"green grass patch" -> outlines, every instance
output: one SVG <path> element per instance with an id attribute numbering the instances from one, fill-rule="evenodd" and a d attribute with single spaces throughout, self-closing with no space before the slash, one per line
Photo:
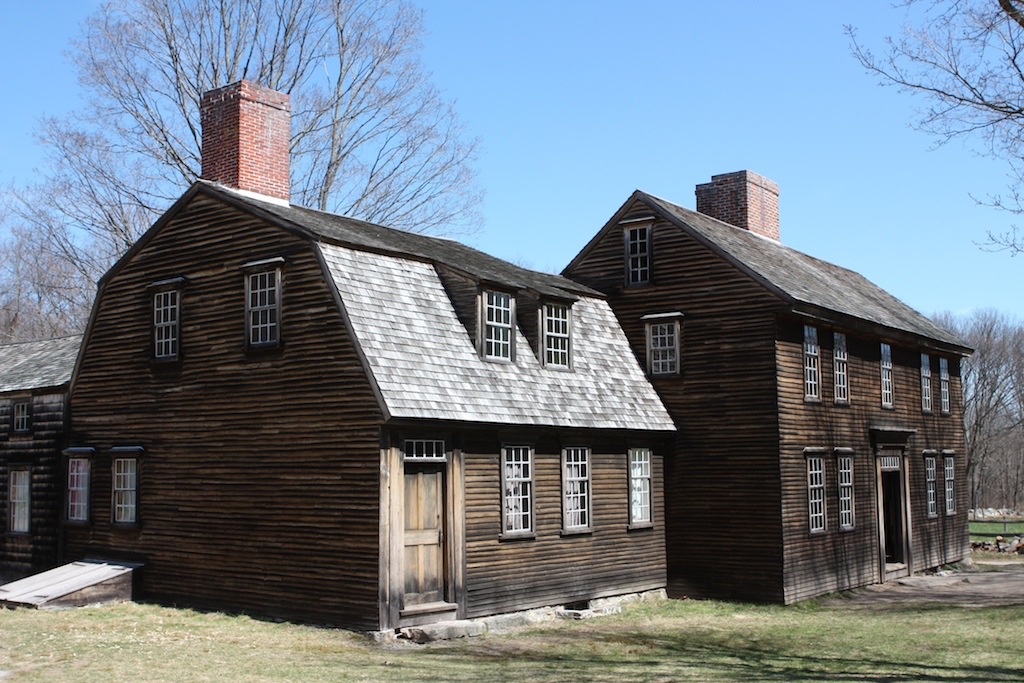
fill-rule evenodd
<path id="1" fill-rule="evenodd" d="M 1008 537 L 1019 535 L 1024 535 L 1024 520 L 1015 520 L 1006 522 L 1000 521 L 973 521 L 969 522 L 969 532 L 972 541 L 992 541 L 996 535 L 1002 535 Z"/>
<path id="2" fill-rule="evenodd" d="M 0 611 L 0 669 L 9 673 L 5 681 L 94 681 L 125 680 L 164 681 L 552 681 L 850 681 L 883 680 L 1013 681 L 1024 679 L 1024 665 L 1015 651 L 1024 638 L 1024 607 L 963 608 L 928 605 L 849 609 L 812 603 L 790 607 L 749 605 L 707 601 L 670 601 L 653 605 L 636 605 L 620 615 L 578 622 L 552 622 L 528 630 L 426 645 L 377 646 L 361 635 L 343 631 L 130 603 L 55 612 L 26 610 Z"/>

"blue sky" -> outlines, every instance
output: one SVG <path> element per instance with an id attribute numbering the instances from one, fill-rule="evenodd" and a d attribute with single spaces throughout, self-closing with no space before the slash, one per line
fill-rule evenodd
<path id="1" fill-rule="evenodd" d="M 910 128 L 915 100 L 890 88 L 880 87 L 852 58 L 842 26 L 853 24 L 869 46 L 898 31 L 903 15 L 888 3 L 762 2 L 709 3 L 662 0 L 619 2 L 480 2 L 422 0 L 427 30 L 422 56 L 436 83 L 453 100 L 468 131 L 482 140 L 478 177 L 485 192 L 482 231 L 465 240 L 489 253 L 543 270 L 560 271 L 637 187 L 692 209 L 695 185 L 717 174 L 749 168 L 778 182 L 783 243 L 858 271 L 924 313 L 993 307 L 1024 320 L 1024 258 L 979 249 L 987 230 L 1003 231 L 1015 217 L 981 206 L 972 199 L 1004 191 L 1007 173 L 999 162 L 980 158 L 958 140 L 936 150 L 932 138 Z M 25 181 L 41 159 L 31 135 L 39 116 L 63 113 L 78 103 L 77 77 L 63 54 L 85 15 L 99 4 L 97 0 L 50 0 L 32 3 L 0 2 L 0 71 L 7 94 L 0 115 L 0 181 Z"/>

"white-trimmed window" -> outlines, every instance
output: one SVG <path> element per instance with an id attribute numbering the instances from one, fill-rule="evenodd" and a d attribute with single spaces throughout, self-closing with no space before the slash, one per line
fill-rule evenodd
<path id="1" fill-rule="evenodd" d="M 629 469 L 630 513 L 629 521 L 631 526 L 638 525 L 648 525 L 652 523 L 652 478 L 651 474 L 652 466 L 651 450 L 647 448 L 632 448 L 628 450 Z"/>
<path id="2" fill-rule="evenodd" d="M 810 455 L 806 456 L 807 464 L 808 503 L 809 517 L 809 529 L 811 533 L 823 533 L 826 529 L 825 486 L 825 479 L 824 458 L 820 455 Z"/>
<path id="3" fill-rule="evenodd" d="M 246 278 L 247 310 L 247 338 L 249 346 L 268 346 L 278 344 L 280 339 L 280 270 L 274 269 L 247 273 Z"/>
<path id="4" fill-rule="evenodd" d="M 931 374 L 930 356 L 925 353 L 921 353 L 921 404 L 923 412 L 932 412 Z"/>
<path id="5" fill-rule="evenodd" d="M 25 467 L 10 468 L 9 473 L 8 500 L 8 530 L 17 533 L 30 533 L 31 485 L 31 476 L 29 468 Z"/>
<path id="6" fill-rule="evenodd" d="M 679 373 L 679 323 L 678 318 L 666 321 L 648 320 L 646 330 L 649 371 L 651 375 L 670 375 Z"/>
<path id="7" fill-rule="evenodd" d="M 444 440 L 429 440 L 423 439 L 415 440 L 411 439 L 404 442 L 403 459 L 407 461 L 432 462 L 445 462 L 447 459 Z"/>
<path id="8" fill-rule="evenodd" d="M 839 525 L 841 530 L 851 530 L 855 527 L 854 506 L 854 457 L 848 450 L 837 451 L 837 473 L 838 495 Z"/>
<path id="9" fill-rule="evenodd" d="M 548 303 L 543 306 L 543 337 L 544 363 L 546 367 L 570 368 L 570 309 L 568 305 Z"/>
<path id="10" fill-rule="evenodd" d="M 955 461 L 953 456 L 947 455 L 944 458 L 944 479 L 945 501 L 945 510 L 947 515 L 952 515 L 956 513 L 955 484 L 954 480 L 955 474 Z"/>
<path id="11" fill-rule="evenodd" d="M 586 448 L 564 448 L 563 453 L 563 529 L 567 531 L 587 530 L 591 527 L 590 474 L 590 450 Z"/>
<path id="12" fill-rule="evenodd" d="M 646 284 L 650 282 L 651 257 L 650 252 L 650 224 L 626 227 L 624 231 L 626 254 L 626 281 L 628 285 Z"/>
<path id="13" fill-rule="evenodd" d="M 502 465 L 503 531 L 505 535 L 529 534 L 533 532 L 533 449 L 528 446 L 512 446 L 503 448 L 502 455 Z"/>
<path id="14" fill-rule="evenodd" d="M 937 473 L 936 468 L 936 459 L 935 455 L 925 455 L 924 459 L 925 469 L 926 496 L 927 508 L 927 517 L 938 517 L 936 477 Z"/>
<path id="15" fill-rule="evenodd" d="M 849 403 L 848 365 L 848 355 L 846 334 L 834 331 L 833 338 L 833 364 L 834 386 L 834 402 L 839 403 Z"/>
<path id="16" fill-rule="evenodd" d="M 817 330 L 814 326 L 804 325 L 804 340 L 803 344 L 805 400 L 817 401 L 820 397 L 819 352 Z"/>
<path id="17" fill-rule="evenodd" d="M 88 458 L 72 457 L 68 459 L 67 504 L 67 520 L 75 522 L 83 522 L 88 521 L 89 517 L 90 460 Z"/>
<path id="18" fill-rule="evenodd" d="M 31 430 L 31 401 L 20 401 L 13 404 L 13 431 L 17 433 L 24 433 Z"/>
<path id="19" fill-rule="evenodd" d="M 494 360 L 512 360 L 513 302 L 511 295 L 507 293 L 488 290 L 483 293 L 484 324 L 483 339 L 483 358 Z"/>
<path id="20" fill-rule="evenodd" d="M 138 457 L 118 457 L 113 460 L 113 522 L 123 524 L 133 524 L 137 522 Z"/>
<path id="21" fill-rule="evenodd" d="M 158 359 L 174 359 L 178 356 L 179 336 L 179 293 L 176 289 L 154 292 L 153 299 L 154 348 L 154 356 Z"/>
<path id="22" fill-rule="evenodd" d="M 891 346 L 886 343 L 880 343 L 881 360 L 880 364 L 881 372 L 881 403 L 883 407 L 889 408 L 893 408 L 893 367 Z"/>
<path id="23" fill-rule="evenodd" d="M 940 357 L 939 360 L 940 382 L 940 409 L 942 413 L 950 413 L 950 379 L 948 363 L 948 359 Z"/>

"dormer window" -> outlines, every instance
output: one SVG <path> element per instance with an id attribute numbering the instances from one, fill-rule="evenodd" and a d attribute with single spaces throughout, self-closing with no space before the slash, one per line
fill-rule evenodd
<path id="1" fill-rule="evenodd" d="M 548 303 L 543 306 L 543 320 L 542 324 L 544 365 L 548 367 L 568 369 L 570 365 L 570 310 L 568 305 Z"/>
<path id="2" fill-rule="evenodd" d="M 624 234 L 626 273 L 626 285 L 639 285 L 648 284 L 651 279 L 651 222 L 649 218 L 624 223 Z"/>
<path id="3" fill-rule="evenodd" d="M 483 293 L 483 317 L 484 321 L 483 338 L 483 355 L 485 359 L 512 361 L 512 333 L 514 324 L 513 297 L 507 293 L 488 290 Z"/>

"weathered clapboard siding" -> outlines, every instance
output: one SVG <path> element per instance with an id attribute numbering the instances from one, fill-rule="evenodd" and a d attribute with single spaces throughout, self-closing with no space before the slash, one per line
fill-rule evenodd
<path id="1" fill-rule="evenodd" d="M 38 393 L 32 396 L 23 392 L 0 399 L 0 519 L 3 526 L 0 538 L 0 581 L 11 580 L 53 567 L 57 563 L 59 510 L 62 498 L 59 450 L 64 436 L 65 393 Z M 10 532 L 9 473 L 12 465 L 30 468 L 30 531 L 26 534 Z M 31 401 L 31 432 L 24 434 L 12 433 L 12 408 L 14 401 Z"/>
<path id="2" fill-rule="evenodd" d="M 145 598 L 309 619 L 361 628 L 377 628 L 380 411 L 310 242 L 199 193 L 109 276 L 99 298 L 71 397 L 71 446 L 94 447 L 90 524 L 65 524 L 67 558 L 97 555 L 145 560 L 140 589 Z M 243 262 L 283 256 L 280 349 L 245 350 Z M 179 276 L 186 278 L 181 301 L 181 361 L 168 363 L 151 362 L 151 282 Z M 138 525 L 122 529 L 111 523 L 111 447 L 141 446 Z"/>
<path id="3" fill-rule="evenodd" d="M 652 477 L 653 526 L 629 530 L 628 447 L 647 447 L 653 444 L 598 432 L 570 434 L 547 431 L 523 433 L 481 434 L 468 435 L 465 442 L 466 615 L 472 617 L 665 587 L 665 524 L 662 481 L 663 461 L 660 447 L 653 448 Z M 502 445 L 533 445 L 535 449 L 534 502 L 535 538 L 501 540 L 501 475 L 500 454 Z M 562 447 L 591 447 L 592 532 L 582 534 L 562 534 L 561 451 Z"/>
<path id="4" fill-rule="evenodd" d="M 670 591 L 679 594 L 766 600 L 782 600 L 782 533 L 774 354 L 775 313 L 780 304 L 765 289 L 673 225 L 660 220 L 654 224 L 652 244 L 652 285 L 624 287 L 623 232 L 612 228 L 591 248 L 584 259 L 565 274 L 606 294 L 642 365 L 647 364 L 644 314 L 683 312 L 681 329 L 681 371 L 679 377 L 653 377 L 652 381 L 679 428 L 674 454 L 666 461 L 667 550 Z M 639 201 L 618 217 L 624 220 L 652 215 Z M 728 550 L 738 544 L 745 549 L 740 553 Z"/>

